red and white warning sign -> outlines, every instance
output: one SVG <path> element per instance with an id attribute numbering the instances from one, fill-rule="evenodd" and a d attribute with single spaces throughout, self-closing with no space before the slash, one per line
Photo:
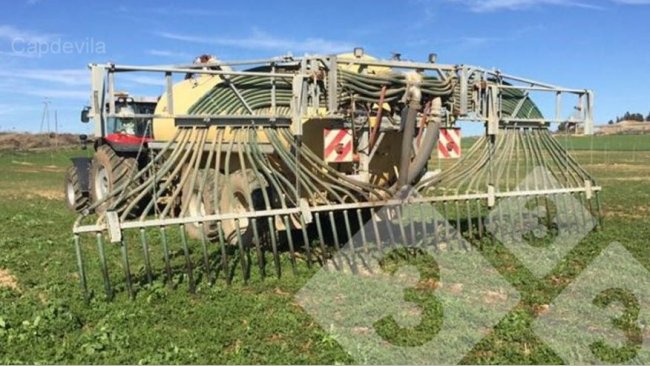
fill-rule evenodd
<path id="1" fill-rule="evenodd" d="M 352 131 L 349 129 L 324 129 L 324 160 L 329 163 L 334 163 L 353 162 L 353 146 Z"/>
<path id="2" fill-rule="evenodd" d="M 461 157 L 461 128 L 441 128 L 440 133 L 438 145 L 438 159 L 452 159 Z"/>

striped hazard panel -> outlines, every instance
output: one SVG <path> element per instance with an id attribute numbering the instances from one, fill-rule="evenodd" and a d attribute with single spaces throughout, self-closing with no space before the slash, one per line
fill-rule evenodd
<path id="1" fill-rule="evenodd" d="M 324 152 L 323 156 L 325 161 L 329 163 L 334 163 L 353 162 L 353 144 L 352 133 L 350 129 L 324 129 Z"/>
<path id="2" fill-rule="evenodd" d="M 441 159 L 453 159 L 461 157 L 461 132 L 460 128 L 441 128 L 440 133 L 438 145 L 438 157 Z"/>

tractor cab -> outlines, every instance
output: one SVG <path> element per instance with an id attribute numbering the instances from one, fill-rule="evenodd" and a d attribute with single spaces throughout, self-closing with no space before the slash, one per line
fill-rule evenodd
<path id="1" fill-rule="evenodd" d="M 110 190 L 120 185 L 130 176 L 123 172 L 136 170 L 141 160 L 138 156 L 147 142 L 151 141 L 153 137 L 151 122 L 159 98 L 145 97 L 133 97 L 124 92 L 118 92 L 114 94 L 114 111 L 111 113 L 111 103 L 107 102 L 99 113 L 94 113 L 90 106 L 86 106 L 81 112 L 81 122 L 88 123 L 93 118 L 96 128 L 94 146 L 95 152 L 92 157 L 77 157 L 72 159 L 73 164 L 66 173 L 66 201 L 70 209 L 80 212 L 93 203 L 102 201 Z M 80 138 L 83 149 L 87 141 L 87 136 L 83 134 Z"/>
<path id="2" fill-rule="evenodd" d="M 105 118 L 105 122 L 101 131 L 101 137 L 109 143 L 123 145 L 138 145 L 144 141 L 148 141 L 152 138 L 151 117 L 154 113 L 158 99 L 151 97 L 137 97 L 131 96 L 124 92 L 119 92 L 115 94 L 115 113 L 111 114 L 109 103 L 106 103 L 104 111 Z M 81 112 L 81 121 L 85 123 L 90 121 L 91 107 L 85 107 Z"/>
<path id="3" fill-rule="evenodd" d="M 116 95 L 115 104 L 115 114 L 106 118 L 104 137 L 110 141 L 117 139 L 124 140 L 125 138 L 140 142 L 144 139 L 149 139 L 152 137 L 151 118 L 142 116 L 149 115 L 153 115 L 157 101 L 155 98 L 140 97 L 132 97 L 125 93 Z M 107 106 L 107 114 L 108 112 L 108 104 Z"/>

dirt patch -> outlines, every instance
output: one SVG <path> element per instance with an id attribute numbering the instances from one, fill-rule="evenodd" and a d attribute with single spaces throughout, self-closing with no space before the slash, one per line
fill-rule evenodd
<path id="1" fill-rule="evenodd" d="M 464 285 L 461 283 L 454 283 L 456 284 L 452 284 L 449 288 L 452 293 L 457 294 L 462 293 Z"/>
<path id="2" fill-rule="evenodd" d="M 632 213 L 629 207 L 618 205 L 611 205 L 604 209 L 602 214 L 606 217 L 619 217 L 621 218 L 639 220 L 648 217 L 650 214 L 650 207 L 641 206 L 635 207 Z"/>
<path id="3" fill-rule="evenodd" d="M 433 279 L 427 279 L 423 281 L 421 281 L 417 284 L 417 288 L 422 289 L 436 289 L 442 287 L 442 283 Z"/>
<path id="4" fill-rule="evenodd" d="M 32 166 L 35 164 L 28 162 L 23 162 L 12 160 L 11 164 L 22 165 L 28 166 Z"/>
<path id="5" fill-rule="evenodd" d="M 12 275 L 9 271 L 9 270 L 4 269 L 0 269 L 0 288 L 8 288 L 17 291 L 19 290 L 18 283 L 16 277 Z"/>
<path id="6" fill-rule="evenodd" d="M 550 305 L 548 304 L 542 304 L 540 305 L 536 305 L 533 307 L 533 311 L 536 316 L 537 316 L 545 314 L 549 311 L 550 307 Z"/>
<path id="7" fill-rule="evenodd" d="M 79 139 L 78 135 L 72 134 L 50 134 L 10 133 L 0 133 L 0 151 L 17 151 L 40 150 L 44 150 L 77 146 L 79 145 Z"/>
<path id="8" fill-rule="evenodd" d="M 35 168 L 19 168 L 14 170 L 14 172 L 19 173 L 33 174 L 54 173 L 62 173 L 64 170 L 61 168 L 51 169 L 53 168 L 37 168 L 33 167 Z"/>
<path id="9" fill-rule="evenodd" d="M 33 195 L 50 200 L 57 200 L 62 199 L 66 196 L 62 190 L 41 190 L 39 191 L 33 192 Z"/>
<path id="10" fill-rule="evenodd" d="M 499 291 L 484 291 L 483 296 L 484 294 L 483 301 L 488 304 L 503 303 L 507 302 L 508 296 L 505 292 Z"/>
<path id="11" fill-rule="evenodd" d="M 605 217 L 612 218 L 612 217 L 619 218 L 635 220 L 639 220 L 644 218 L 648 216 L 644 214 L 633 214 L 624 212 L 614 211 L 605 211 L 604 214 Z"/>
<path id="12" fill-rule="evenodd" d="M 14 198 L 30 199 L 39 198 L 44 198 L 50 200 L 59 200 L 64 199 L 65 195 L 62 189 L 60 190 L 49 189 L 45 190 L 41 190 L 27 191 L 19 189 L 2 189 L 0 192 L 0 196 Z"/>
<path id="13" fill-rule="evenodd" d="M 601 169 L 611 173 L 612 170 L 631 171 L 639 171 L 650 170 L 650 166 L 648 166 L 641 164 L 627 164 L 623 163 L 609 164 L 596 163 L 598 164 L 584 164 L 585 167 L 589 167 L 589 169 Z"/>

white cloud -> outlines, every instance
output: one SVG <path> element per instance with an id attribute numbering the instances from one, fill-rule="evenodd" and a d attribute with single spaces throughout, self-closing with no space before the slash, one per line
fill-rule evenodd
<path id="1" fill-rule="evenodd" d="M 121 81 L 131 85 L 135 84 L 139 85 L 154 86 L 165 86 L 165 80 L 162 74 L 158 74 L 158 77 L 132 74 L 123 74 L 116 77 L 117 82 Z"/>
<path id="2" fill-rule="evenodd" d="M 188 62 L 192 61 L 193 57 L 189 54 L 184 52 L 180 52 L 168 50 L 152 49 L 148 49 L 146 53 L 153 56 L 170 58 L 183 59 L 187 59 Z"/>
<path id="3" fill-rule="evenodd" d="M 78 90 L 70 89 L 61 89 L 39 88 L 28 88 L 18 92 L 25 95 L 30 95 L 43 98 L 58 99 L 86 100 L 90 99 L 89 98 L 89 91 L 85 90 L 77 89 Z"/>
<path id="4" fill-rule="evenodd" d="M 54 99 L 78 100 L 87 100 L 89 97 L 89 89 L 90 75 L 89 71 L 82 68 L 78 69 L 38 69 L 16 68 L 0 68 L 0 95 L 20 95 L 34 97 L 46 97 Z"/>
<path id="5" fill-rule="evenodd" d="M 229 16 L 236 15 L 236 12 L 221 9 L 219 10 L 213 10 L 207 9 L 203 7 L 192 8 L 187 6 L 181 7 L 162 6 L 152 7 L 151 10 L 153 12 L 162 15 L 168 15 L 177 16 L 181 15 L 190 16 Z"/>
<path id="6" fill-rule="evenodd" d="M 614 1 L 616 3 L 630 5 L 650 5 L 650 0 L 611 0 Z"/>
<path id="7" fill-rule="evenodd" d="M 54 83 L 66 85 L 89 85 L 90 75 L 89 70 L 81 69 L 14 69 L 0 68 L 0 77 L 4 78 L 19 79 Z"/>
<path id="8" fill-rule="evenodd" d="M 468 36 L 466 37 L 461 37 L 460 42 L 459 42 L 461 47 L 467 47 L 469 48 L 474 47 L 478 47 L 486 45 L 495 42 L 501 41 L 503 39 L 491 37 L 474 37 Z"/>
<path id="9" fill-rule="evenodd" d="M 44 44 L 53 40 L 60 36 L 58 34 L 50 33 L 44 33 L 30 30 L 20 29 L 10 25 L 0 25 L 0 41 L 4 41 L 8 43 L 9 51 L 5 50 L 0 51 L 0 55 L 7 56 L 27 58 L 37 58 L 39 54 L 26 52 L 16 52 L 13 45 L 17 44 L 22 47 L 28 44 Z"/>
<path id="10" fill-rule="evenodd" d="M 544 6 L 553 6 L 576 7 L 590 9 L 602 10 L 607 2 L 628 5 L 646 5 L 650 4 L 650 0 L 611 0 L 598 2 L 591 0 L 448 0 L 446 1 L 461 4 L 467 6 L 469 10 L 480 13 L 487 12 L 492 12 L 502 10 L 520 10 Z"/>
<path id="11" fill-rule="evenodd" d="M 23 80 L 11 79 L 13 80 L 4 80 L 0 85 L 0 94 L 5 96 L 9 95 L 12 99 L 19 98 L 15 100 L 23 100 L 22 96 L 27 96 L 30 98 L 20 104 L 15 104 L 9 109 L 5 108 L 2 114 L 8 114 L 12 112 L 16 112 L 26 108 L 33 103 L 39 104 L 43 98 L 47 98 L 55 100 L 63 100 L 84 101 L 89 99 L 89 88 L 81 86 L 62 85 L 58 84 L 32 83 L 27 83 Z"/>
<path id="12" fill-rule="evenodd" d="M 46 97 L 54 99 L 81 100 L 88 100 L 90 91 L 90 72 L 84 68 L 76 69 L 35 69 L 13 68 L 0 69 L 0 95 L 23 95 L 41 97 Z M 163 87 L 165 83 L 164 78 L 134 73 L 135 74 L 121 74 L 116 80 L 118 87 L 131 89 L 143 86 Z"/>
<path id="13" fill-rule="evenodd" d="M 42 43 L 47 42 L 58 36 L 57 34 L 36 32 L 34 31 L 19 29 L 10 25 L 0 25 L 0 39 L 6 40 L 11 42 L 17 39 L 27 43 Z"/>
<path id="14" fill-rule="evenodd" d="M 17 57 L 24 58 L 32 59 L 39 58 L 39 55 L 36 53 L 19 52 L 9 51 L 0 51 L 0 55 L 5 56 Z"/>
<path id="15" fill-rule="evenodd" d="M 257 50 L 260 49 L 278 51 L 283 51 L 325 53 L 335 53 L 347 50 L 352 50 L 354 46 L 352 43 L 327 40 L 322 38 L 309 38 L 302 40 L 297 40 L 277 37 L 257 30 L 254 30 L 252 36 L 227 38 L 225 37 L 212 37 L 198 36 L 169 32 L 157 32 L 156 35 L 165 38 L 173 40 L 186 42 L 217 45 L 236 48 L 251 49 Z"/>
<path id="16" fill-rule="evenodd" d="M 599 9 L 599 6 L 592 3 L 570 0 L 448 0 L 456 3 L 460 3 L 467 6 L 472 12 L 491 12 L 501 10 L 519 10 L 546 5 L 573 7 L 579 7 L 595 9 Z"/>

